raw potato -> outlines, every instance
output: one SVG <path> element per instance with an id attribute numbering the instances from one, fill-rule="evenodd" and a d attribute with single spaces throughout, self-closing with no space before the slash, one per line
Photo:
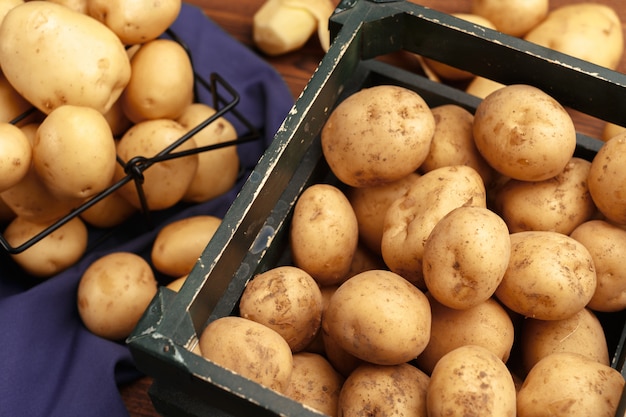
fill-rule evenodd
<path id="1" fill-rule="evenodd" d="M 473 115 L 467 109 L 455 104 L 444 104 L 431 109 L 436 123 L 435 131 L 428 155 L 418 170 L 423 173 L 445 166 L 466 165 L 475 169 L 482 176 L 484 184 L 490 184 L 494 175 L 493 169 L 484 159 L 476 147 L 473 136 Z"/>
<path id="2" fill-rule="evenodd" d="M 516 392 L 514 382 L 511 374 L 504 363 L 491 351 L 484 347 L 473 345 L 466 345 L 455 349 L 448 353 L 439 360 L 432 373 L 427 393 L 428 417 L 456 417 L 473 416 L 516 417 Z"/>
<path id="3" fill-rule="evenodd" d="M 141 45 L 130 61 L 132 70 L 129 82 L 120 98 L 123 111 L 132 122 L 137 123 L 145 120 L 164 119 L 177 119 L 194 100 L 194 74 L 192 65 L 189 55 L 182 45 L 175 41 L 167 39 L 155 39 Z"/>
<path id="4" fill-rule="evenodd" d="M 32 104 L 22 97 L 9 82 L 4 75 L 0 73 L 0 122 L 10 122 L 27 111 L 32 108 Z"/>
<path id="5" fill-rule="evenodd" d="M 80 213 L 80 217 L 89 225 L 99 228 L 110 228 L 119 225 L 125 221 L 138 211 L 134 206 L 117 191 L 115 191 L 110 194 Z"/>
<path id="6" fill-rule="evenodd" d="M 425 349 L 416 359 L 416 365 L 430 376 L 436 364 L 444 355 L 461 346 L 468 345 L 476 345 L 484 347 L 490 350 L 506 364 L 513 346 L 515 329 L 513 321 L 506 310 L 493 298 L 486 301 L 474 307 L 462 310 L 452 309 L 440 303 L 427 293 L 431 308 L 432 317 L 431 328 L 431 337 Z"/>
<path id="7" fill-rule="evenodd" d="M 360 239 L 364 245 L 375 253 L 380 254 L 385 214 L 388 208 L 395 200 L 405 194 L 413 183 L 418 179 L 420 175 L 416 173 L 411 173 L 406 176 L 396 181 L 384 185 L 368 187 L 349 187 L 346 194 L 354 211 L 357 218 Z"/>
<path id="8" fill-rule="evenodd" d="M 0 142 L 0 193 L 10 188 L 21 181 L 27 175 L 31 165 L 32 155 L 32 149 L 31 144 L 26 135 L 21 129 L 10 123 L 0 122 L 0 137 L 3 139 Z"/>
<path id="9" fill-rule="evenodd" d="M 363 364 L 353 371 L 344 383 L 339 397 L 338 416 L 353 417 L 369 415 L 392 416 L 410 416 L 427 417 L 426 400 L 427 391 L 430 379 L 424 372 L 409 364 L 405 363 L 396 365 L 387 366 L 370 364 Z"/>
<path id="10" fill-rule="evenodd" d="M 348 352 L 344 349 L 326 332 L 322 329 L 322 336 L 325 356 L 337 371 L 345 377 L 348 377 L 357 367 L 366 362 Z"/>
<path id="11" fill-rule="evenodd" d="M 321 140 L 323 153 L 332 171 L 341 182 L 354 187 L 369 187 L 396 181 L 414 171 L 422 164 L 428 154 L 435 128 L 435 120 L 429 107 L 420 95 L 406 88 L 389 85 L 381 85 L 357 91 L 336 106 L 328 118 L 321 132 Z"/>
<path id="12" fill-rule="evenodd" d="M 626 131 L 626 127 L 621 126 L 613 123 L 607 122 L 604 126 L 603 130 L 602 131 L 600 139 L 605 142 L 612 138 L 612 137 L 625 132 Z"/>
<path id="13" fill-rule="evenodd" d="M 88 2 L 91 0 L 46 0 L 62 5 L 80 13 L 87 14 Z"/>
<path id="14" fill-rule="evenodd" d="M 288 387 L 293 368 L 293 356 L 288 344 L 277 332 L 259 323 L 241 317 L 231 316 L 226 316 L 216 319 L 208 324 L 201 334 L 199 341 L 200 350 L 203 357 L 214 363 L 273 390 L 284 393 Z M 233 352 L 238 352 L 234 356 Z"/>
<path id="15" fill-rule="evenodd" d="M 616 69 L 623 53 L 624 43 L 622 28 L 622 24 L 615 10 L 606 5 L 589 2 L 564 5 L 550 12 L 545 19 L 526 34 L 525 40 L 529 41 L 610 69 Z"/>
<path id="16" fill-rule="evenodd" d="M 221 223 L 221 218 L 211 215 L 195 215 L 171 222 L 160 229 L 153 243 L 151 254 L 151 260 L 155 270 L 172 277 L 177 277 L 188 274 L 197 262 L 210 240 Z"/>
<path id="17" fill-rule="evenodd" d="M 538 88 L 529 85 L 517 84 L 501 88 L 486 97 L 477 107 L 474 117 L 474 138 L 479 151 L 491 166 L 504 175 L 520 180 L 539 181 L 554 177 L 562 171 L 573 156 L 576 145 L 576 132 L 572 119 L 565 109 L 553 98 Z"/>
<path id="18" fill-rule="evenodd" d="M 236 144 L 216 149 L 212 149 L 198 154 L 198 168 L 194 178 L 183 196 L 183 201 L 199 203 L 224 194 L 234 186 L 239 175 L 240 163 Z M 237 133 L 233 125 L 223 117 L 218 117 L 193 136 L 194 140 L 199 148 L 207 146 L 216 145 L 237 139 Z M 177 120 L 188 132 L 199 126 L 214 115 L 217 111 L 204 103 L 193 103 L 184 110 Z"/>
<path id="19" fill-rule="evenodd" d="M 511 234 L 511 253 L 509 265 L 502 281 L 495 294 L 500 301 L 513 311 L 528 317 L 545 320 L 561 320 L 571 317 L 585 307 L 592 297 L 596 287 L 596 272 L 591 254 L 581 243 L 566 235 L 557 232 L 543 231 L 528 231 Z"/>
<path id="20" fill-rule="evenodd" d="M 159 210 L 171 207 L 180 202 L 194 176 L 197 169 L 198 161 L 197 153 L 183 157 L 174 158 L 155 163 L 143 172 L 144 181 L 142 185 L 146 197 L 148 209 Z M 124 134 L 117 144 L 117 152 L 120 159 L 126 163 L 136 157 L 153 157 L 172 145 L 185 134 L 184 128 L 177 122 L 167 119 L 156 119 L 137 123 Z M 141 209 L 141 203 L 133 180 L 119 189 L 120 194 L 130 202 L 134 207 Z M 172 152 L 179 152 L 197 148 L 192 136 L 175 148 Z M 126 174 L 122 166 L 117 163 L 114 176 L 115 181 L 121 180 Z"/>
<path id="21" fill-rule="evenodd" d="M 591 164 L 591 168 L 588 178 L 588 186 L 593 200 L 600 212 L 610 221 L 620 225 L 626 225 L 626 210 L 624 210 L 626 203 L 626 132 L 623 132 L 604 143 L 593 159 Z"/>
<path id="22" fill-rule="evenodd" d="M 138 255 L 128 252 L 113 252 L 97 259 L 85 270 L 78 285 L 77 296 L 78 312 L 85 326 L 93 333 L 104 338 L 112 340 L 120 340 L 127 337 L 133 330 L 157 291 L 157 283 L 150 265 Z"/>
<path id="23" fill-rule="evenodd" d="M 424 349 L 430 337 L 431 319 L 430 305 L 424 293 L 400 276 L 392 272 L 384 270 L 370 270 L 362 273 L 348 279 L 337 289 L 331 298 L 322 318 L 323 331 L 349 353 L 367 362 L 383 365 L 395 365 L 415 359 Z"/>
<path id="24" fill-rule="evenodd" d="M 626 309 L 626 265 L 623 260 L 626 252 L 626 230 L 603 220 L 590 220 L 577 227 L 569 236 L 582 243 L 590 252 L 596 269 L 597 285 L 593 296 L 587 305 L 591 310 L 604 312 L 615 312 Z"/>
<path id="25" fill-rule="evenodd" d="M 46 1 L 28 1 L 13 8 L 7 13 L 0 28 L 0 62 L 4 75 L 18 92 L 46 115 L 61 104 L 67 104 L 91 107 L 105 114 L 121 94 L 130 79 L 131 71 L 130 63 L 123 44 L 113 32 L 95 19 L 61 5 Z"/>
<path id="26" fill-rule="evenodd" d="M 343 281 L 350 269 L 352 261 L 358 242 L 358 223 L 353 210 L 346 196 L 335 186 L 328 184 L 315 184 L 306 189 L 300 196 L 295 205 L 292 222 L 290 226 L 290 241 L 294 265 L 304 270 L 314 278 L 320 286 L 337 284 Z"/>
<path id="27" fill-rule="evenodd" d="M 558 352 L 571 352 L 580 354 L 590 359 L 608 366 L 610 364 L 608 348 L 603 328 L 600 322 L 593 312 L 584 307 L 580 312 L 571 317 L 561 320 L 540 320 L 528 318 L 523 321 L 520 335 L 522 359 L 525 371 L 529 372 L 537 362 L 550 354 Z"/>
<path id="28" fill-rule="evenodd" d="M 92 197 L 107 188 L 111 183 L 116 165 L 116 145 L 109 125 L 102 114 L 92 108 L 83 106 L 61 105 L 50 112 L 39 126 L 33 145 L 33 164 L 38 174 L 48 189 L 60 199 L 86 199 Z"/>
<path id="29" fill-rule="evenodd" d="M 426 289 L 423 274 L 423 257 L 424 245 L 433 228 L 444 216 L 454 209 L 463 206 L 486 207 L 486 194 L 482 179 L 476 170 L 470 167 L 461 165 L 439 168 L 422 175 L 411 187 L 405 195 L 395 200 L 388 209 L 385 217 L 381 248 L 383 258 L 390 270 L 402 276 L 421 289 Z"/>
<path id="30" fill-rule="evenodd" d="M 316 30 L 318 25 L 316 18 L 304 8 L 286 6 L 284 0 L 266 0 L 254 15 L 253 22 L 253 37 L 255 45 L 266 54 L 272 56 L 281 55 L 301 48 L 306 43 Z"/>
<path id="31" fill-rule="evenodd" d="M 509 233 L 506 223 L 496 214 L 485 207 L 462 206 L 451 211 L 434 226 L 424 245 L 423 258 L 423 271 L 425 284 L 432 296 L 446 306 L 458 309 L 467 309 L 478 305 L 490 299 L 501 281 L 508 266 L 511 248 Z"/>
<path id="32" fill-rule="evenodd" d="M 596 208 L 589 192 L 587 181 L 591 166 L 591 162 L 574 156 L 565 167 L 563 171 L 550 179 L 534 182 L 511 179 L 495 193 L 495 210 L 504 220 L 512 233 L 531 230 L 545 230 L 569 234 L 580 224 L 590 219 L 596 212 Z"/>
<path id="33" fill-rule="evenodd" d="M 549 0 L 510 0 L 505 2 L 497 0 L 472 0 L 471 5 L 472 13 L 483 17 L 492 22 L 497 30 L 504 33 L 512 36 L 521 37 L 531 30 L 543 21 L 548 14 L 549 10 Z"/>
<path id="34" fill-rule="evenodd" d="M 333 417 L 337 416 L 338 404 L 339 396 L 344 379 L 322 355 L 305 352 L 301 352 L 293 355 L 293 368 L 289 385 L 284 395 L 323 413 L 328 416 Z"/>
<path id="35" fill-rule="evenodd" d="M 549 415 L 556 417 L 613 417 L 616 413 L 624 385 L 624 379 L 620 373 L 611 367 L 586 358 L 576 353 L 563 352 L 549 355 L 536 364 L 526 378 L 517 396 L 517 412 L 519 417 L 537 417 Z"/>
<path id="36" fill-rule="evenodd" d="M 75 217 L 54 231 L 50 233 L 35 244 L 22 252 L 11 255 L 13 260 L 28 273 L 38 278 L 48 278 L 66 269 L 78 261 L 86 251 L 87 245 L 87 229 L 81 218 Z M 10 223 L 4 231 L 4 237 L 13 248 L 21 245 L 43 231 L 54 222 L 43 223 L 30 221 L 18 216 Z"/>
<path id="37" fill-rule="evenodd" d="M 465 90 L 467 93 L 483 99 L 493 92 L 505 86 L 504 84 L 494 81 L 484 77 L 477 76 L 471 80 Z"/>
<path id="38" fill-rule="evenodd" d="M 247 284 L 242 294 L 239 304 L 240 316 L 262 324 L 274 330 L 285 339 L 294 353 L 301 351 L 310 344 L 315 337 L 321 325 L 323 306 L 322 294 L 315 280 L 303 270 L 292 266 L 279 266 L 257 275 Z"/>
<path id="39" fill-rule="evenodd" d="M 88 14 L 108 27 L 116 34 L 125 45 L 141 44 L 154 39 L 163 34 L 177 18 L 181 8 L 181 0 L 162 0 L 158 1 L 146 0 L 139 1 L 133 0 L 88 0 Z"/>

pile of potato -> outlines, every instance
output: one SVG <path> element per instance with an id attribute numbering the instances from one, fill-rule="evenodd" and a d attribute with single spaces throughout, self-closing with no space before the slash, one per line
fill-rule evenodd
<path id="1" fill-rule="evenodd" d="M 444 416 L 614 416 L 625 381 L 611 366 L 607 339 L 597 313 L 620 312 L 626 307 L 626 268 L 621 260 L 626 252 L 625 133 L 607 141 L 592 162 L 575 157 L 576 133 L 568 112 L 553 97 L 530 85 L 510 85 L 487 95 L 473 114 L 453 103 L 430 108 L 420 95 L 403 87 L 382 85 L 360 90 L 344 100 L 331 113 L 320 135 L 324 156 L 338 183 L 314 184 L 303 191 L 294 208 L 289 237 L 293 264 L 274 267 L 253 277 L 242 294 L 236 315 L 212 320 L 199 336 L 199 352 L 206 358 L 331 416 L 386 415 Z"/>
<path id="2" fill-rule="evenodd" d="M 12 247 L 19 247 L 79 207 L 82 212 L 29 248 L 11 256 L 31 276 L 48 278 L 74 264 L 86 251 L 88 227 L 106 228 L 118 225 L 142 208 L 134 180 L 85 209 L 86 203 L 105 192 L 144 162 L 123 166 L 136 157 L 150 158 L 170 147 L 176 141 L 214 115 L 216 110 L 204 103 L 194 103 L 194 73 L 189 55 L 181 44 L 162 36 L 179 15 L 180 0 L 127 2 L 119 1 L 14 1 L 2 2 L 0 33 L 1 97 L 3 144 L 0 150 L 0 198 L 4 237 Z M 216 150 L 155 163 L 142 172 L 143 190 L 149 211 L 166 209 L 182 201 L 193 203 L 206 201 L 231 189 L 239 174 L 239 159 L 235 145 Z M 226 119 L 219 118 L 173 150 L 177 152 L 237 139 L 235 129 Z"/>

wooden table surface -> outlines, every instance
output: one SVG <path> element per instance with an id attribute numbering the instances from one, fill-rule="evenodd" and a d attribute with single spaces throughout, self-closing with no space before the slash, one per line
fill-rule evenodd
<path id="1" fill-rule="evenodd" d="M 254 13 L 261 7 L 265 0 L 236 0 L 232 1 L 214 0 L 193 0 L 187 2 L 201 7 L 209 17 L 242 43 L 254 48 L 252 41 L 252 21 Z M 323 55 L 316 38 L 312 38 L 302 49 L 283 56 L 265 58 L 283 77 L 294 97 L 297 98 L 316 68 Z M 155 410 L 147 393 L 151 381 L 149 377 L 144 377 L 127 386 L 120 387 L 123 399 L 132 417 L 154 417 L 159 415 Z M 471 0 L 411 0 L 417 3 L 447 13 L 470 11 Z M 601 134 L 603 122 L 580 115 L 573 115 L 578 130 L 589 135 L 597 137 Z M 609 5 L 617 11 L 622 23 L 622 30 L 626 35 L 626 2 L 622 0 L 597 0 L 593 2 Z M 565 4 L 580 3 L 584 0 L 550 0 L 551 9 Z M 618 71 L 626 73 L 626 55 L 619 64 Z"/>

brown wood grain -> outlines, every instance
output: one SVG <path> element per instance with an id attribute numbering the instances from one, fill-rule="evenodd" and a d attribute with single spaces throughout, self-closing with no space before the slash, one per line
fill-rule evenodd
<path id="1" fill-rule="evenodd" d="M 254 49 L 252 38 L 252 17 L 265 0 L 192 0 L 187 2 L 201 7 L 209 17 L 235 38 L 244 44 Z M 301 50 L 278 57 L 264 57 L 283 77 L 294 97 L 297 98 L 316 68 L 324 54 L 314 36 Z M 159 415 L 155 410 L 147 393 L 151 382 L 150 377 L 144 377 L 133 383 L 119 388 L 131 417 L 154 417 Z M 413 2 L 447 13 L 471 11 L 471 0 L 421 0 Z M 574 113 L 572 115 L 579 131 L 594 136 L 599 136 L 603 127 L 603 122 L 582 114 Z M 622 29 L 626 34 L 626 2 L 622 0 L 598 0 L 594 2 L 609 5 L 617 11 L 622 23 Z M 550 0 L 551 8 L 555 8 L 565 4 L 580 3 L 580 0 Z M 626 73 L 626 57 L 623 58 L 617 70 Z"/>

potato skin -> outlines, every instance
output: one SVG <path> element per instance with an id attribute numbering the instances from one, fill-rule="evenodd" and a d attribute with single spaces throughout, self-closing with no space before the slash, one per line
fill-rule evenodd
<path id="1" fill-rule="evenodd" d="M 323 330 L 342 348 L 349 353 L 367 362 L 384 365 L 392 365 L 410 361 L 422 352 L 430 338 L 431 316 L 430 306 L 424 293 L 400 276 L 392 272 L 384 270 L 370 270 L 351 277 L 340 286 L 332 296 L 324 313 L 322 321 Z"/>
<path id="2" fill-rule="evenodd" d="M 624 210 L 626 203 L 626 131 L 605 142 L 592 160 L 591 167 L 588 178 L 588 186 L 593 200 L 600 212 L 610 221 L 619 225 L 626 225 L 626 210 Z"/>
<path id="3" fill-rule="evenodd" d="M 472 13 L 479 15 L 491 21 L 497 30 L 509 35 L 519 37 L 523 36 L 543 21 L 548 14 L 549 10 L 549 0 L 515 0 L 504 2 L 496 0 L 473 0 L 471 7 Z"/>

